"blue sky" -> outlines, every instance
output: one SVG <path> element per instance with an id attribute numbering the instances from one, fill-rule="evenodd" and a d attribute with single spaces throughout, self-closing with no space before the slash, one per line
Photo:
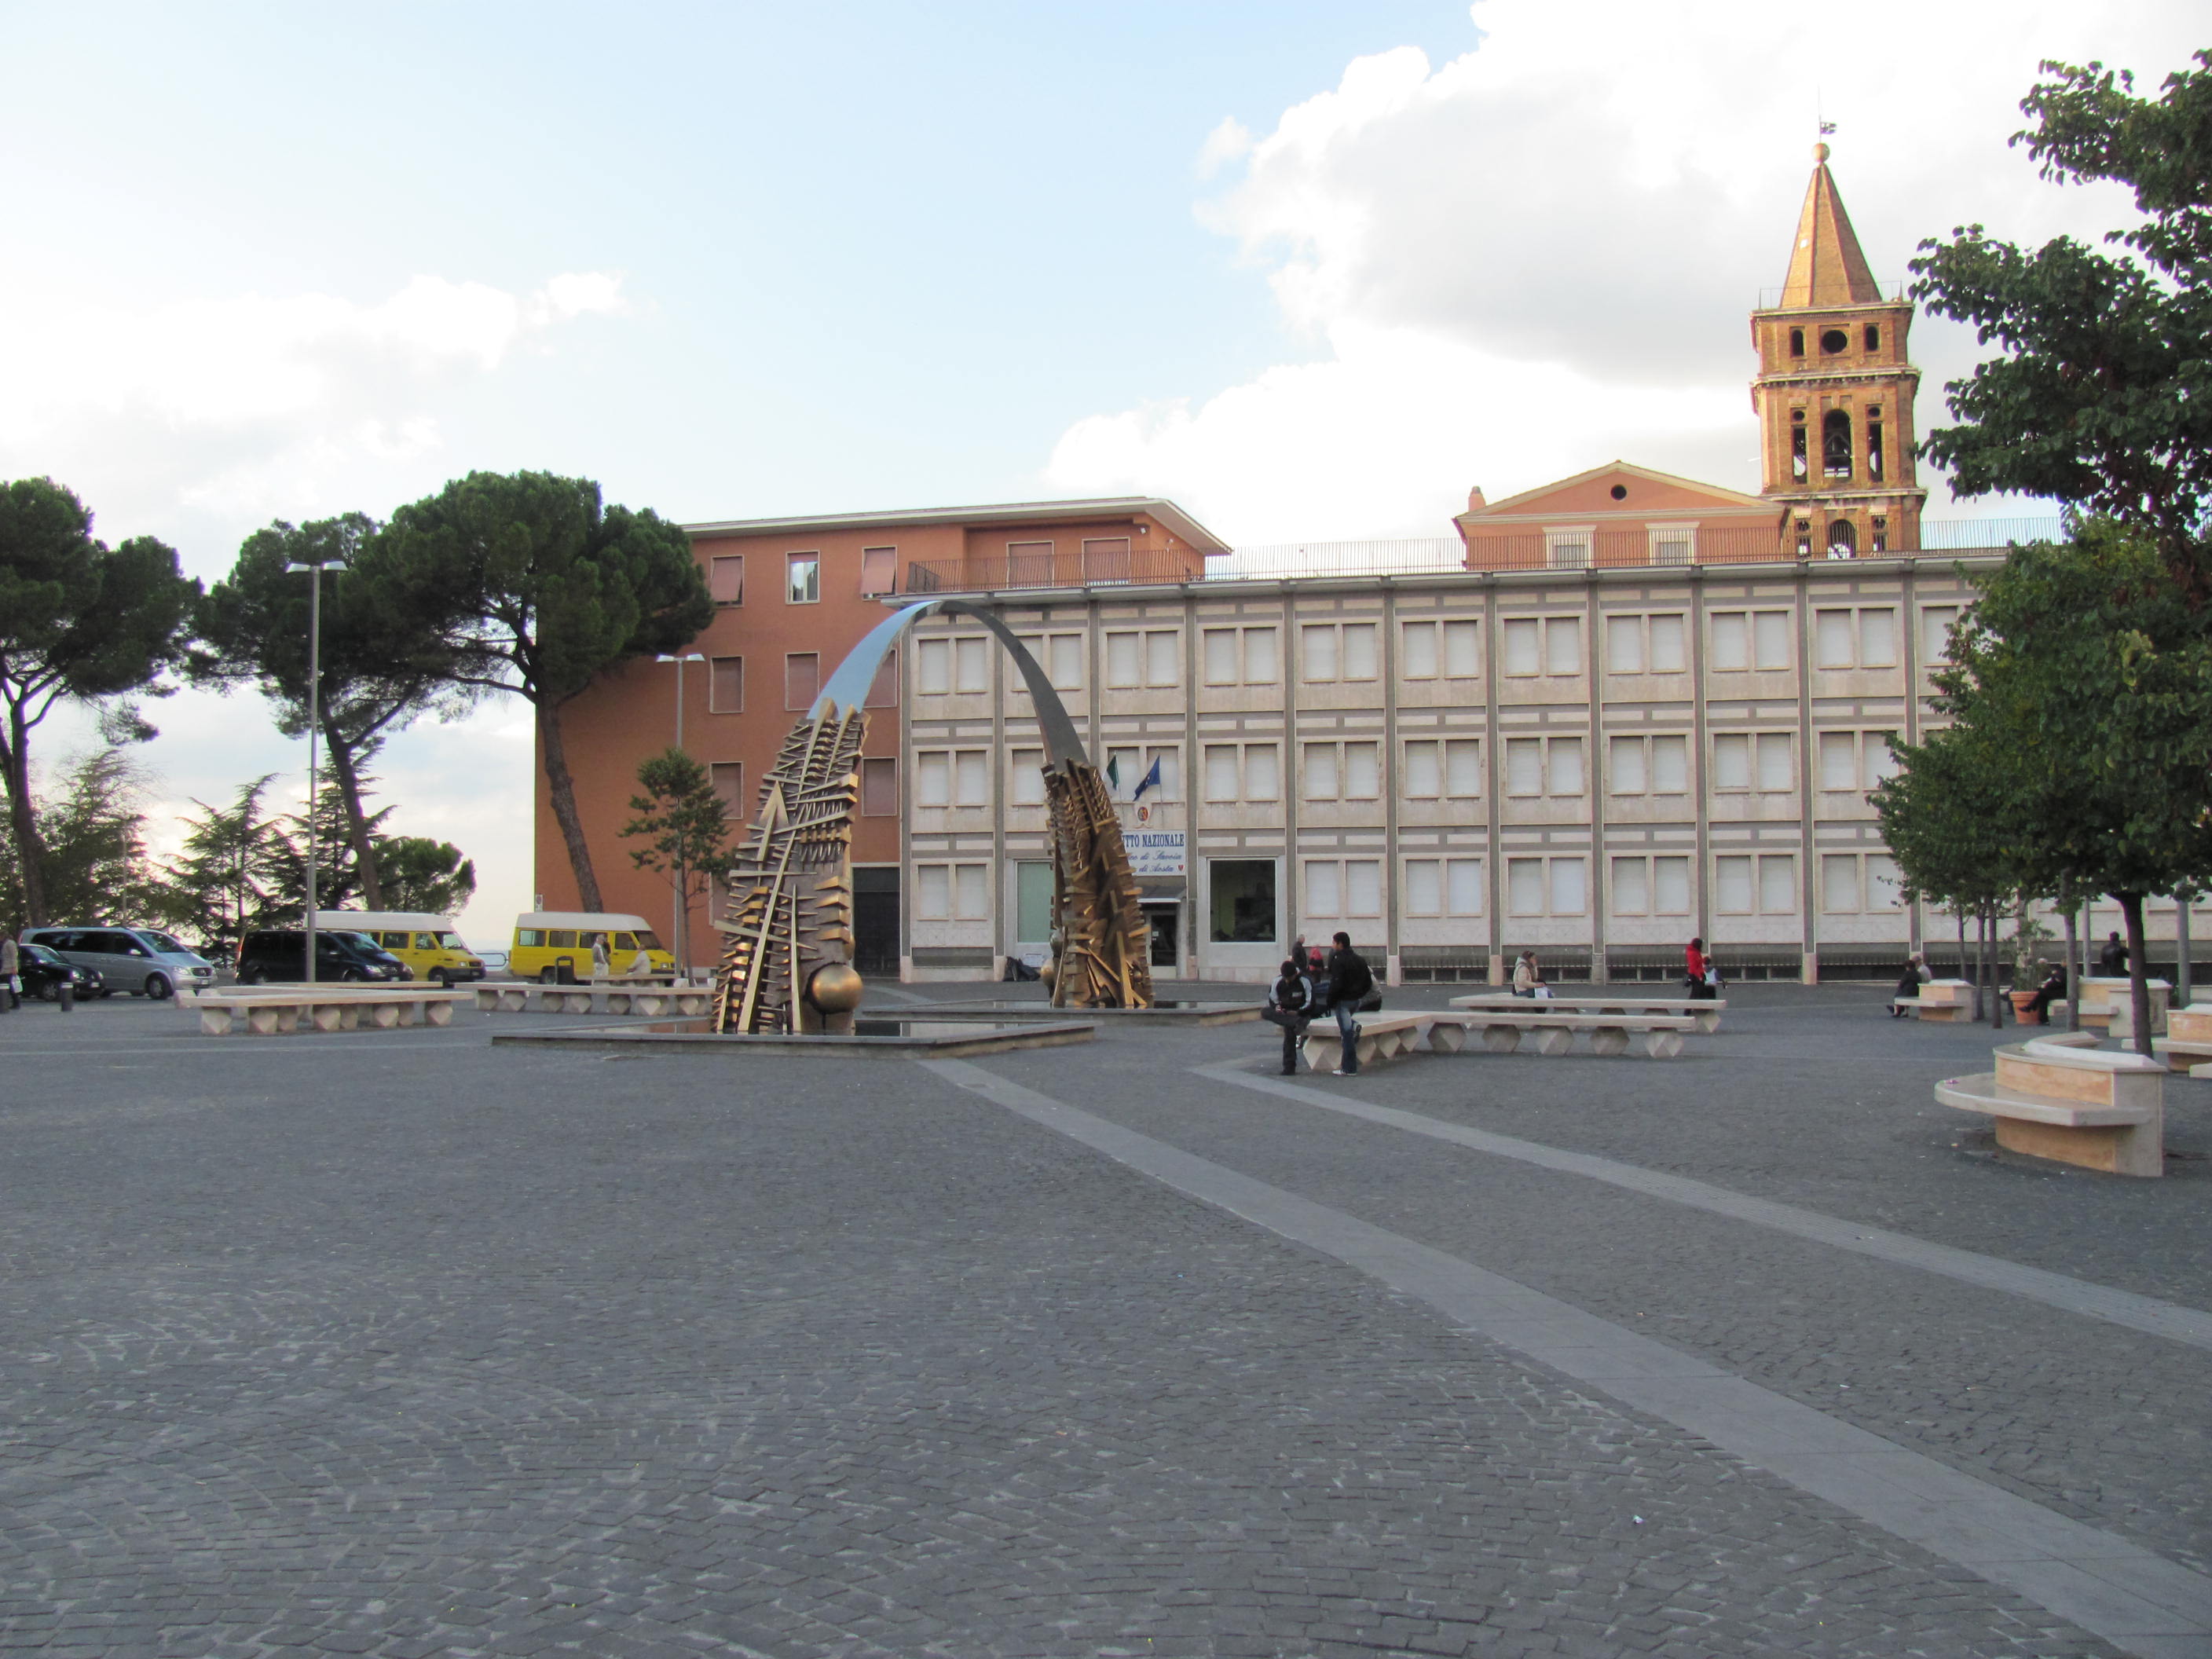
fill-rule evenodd
<path id="1" fill-rule="evenodd" d="M 212 580 L 255 526 L 359 508 L 380 515 L 471 469 L 544 468 L 599 477 L 610 497 L 690 520 L 1139 491 L 1173 495 L 1231 542 L 1441 533 L 1474 483 L 1498 497 L 1616 457 L 1755 489 L 1745 312 L 1784 267 L 1817 111 L 1837 121 L 1836 175 L 1877 273 L 1898 280 L 1916 240 L 1975 218 L 2022 240 L 2102 230 L 2125 213 L 2110 191 L 2052 191 L 2005 142 L 2039 57 L 2103 58 L 2156 79 L 2200 43 L 2201 9 L 2175 0 L 1863 1 L 1849 22 L 1900 52 L 1839 48 L 1831 13 L 1729 0 L 1668 9 L 1601 0 L 1263 4 L 11 7 L 0 173 L 15 234 L 0 242 L 0 318 L 11 374 L 0 404 L 0 477 L 51 473 L 81 492 L 108 538 L 156 533 Z M 401 828 L 453 837 L 486 877 L 469 931 L 489 940 L 529 898 L 527 722 L 515 706 L 398 738 L 382 766 Z M 156 843 L 173 841 L 176 811 L 301 761 L 252 700 L 184 694 L 157 710 L 165 735 L 143 750 Z M 1962 330 L 1922 319 L 1923 425 L 1978 349 Z M 1930 517 L 2006 513 L 2008 503 L 1950 504 L 1938 480 Z M 46 737 L 49 758 L 88 740 L 80 720 Z"/>

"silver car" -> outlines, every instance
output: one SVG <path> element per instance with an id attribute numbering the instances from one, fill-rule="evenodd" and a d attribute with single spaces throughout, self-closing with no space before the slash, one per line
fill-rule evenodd
<path id="1" fill-rule="evenodd" d="M 103 977 L 105 996 L 120 991 L 165 1000 L 177 988 L 204 989 L 213 984 L 214 965 L 169 934 L 152 928 L 110 927 L 57 927 L 28 928 L 20 937 L 21 943 L 43 945 L 74 964 L 93 969 Z"/>

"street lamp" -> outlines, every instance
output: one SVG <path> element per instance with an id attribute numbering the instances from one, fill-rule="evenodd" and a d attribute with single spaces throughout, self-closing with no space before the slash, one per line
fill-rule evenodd
<path id="1" fill-rule="evenodd" d="M 689 917 L 688 870 L 679 857 L 675 892 L 672 900 L 673 939 L 687 982 L 691 967 L 689 947 Z M 654 660 L 675 665 L 675 748 L 680 752 L 683 749 L 684 698 L 683 694 L 684 665 L 688 662 L 707 660 L 703 653 L 693 653 L 676 654 L 657 654 Z"/>
<path id="2" fill-rule="evenodd" d="M 308 573 L 311 577 L 309 629 L 309 719 L 307 724 L 309 751 L 307 823 L 307 834 L 304 903 L 304 939 L 307 982 L 314 983 L 317 975 L 318 890 L 318 836 L 316 817 L 319 788 L 320 575 L 326 563 L 344 568 L 343 557 L 335 556 L 310 562 L 287 562 L 286 574 Z"/>

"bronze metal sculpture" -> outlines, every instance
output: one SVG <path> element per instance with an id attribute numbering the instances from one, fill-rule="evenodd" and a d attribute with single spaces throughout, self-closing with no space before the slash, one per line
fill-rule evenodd
<path id="1" fill-rule="evenodd" d="M 934 600 L 896 611 L 853 649 L 787 739 L 762 787 L 759 808 L 742 852 L 727 873 L 725 918 L 714 923 L 726 940 L 718 973 L 713 1028 L 720 1034 L 848 1033 L 865 988 L 852 964 L 851 841 L 867 687 L 896 637 L 924 616 L 947 610 L 974 617 L 996 636 L 1024 675 L 1046 744 L 1045 786 L 1053 847 L 1053 960 L 1047 967 L 1055 1006 L 1148 1007 L 1153 1004 L 1149 933 L 1111 799 L 1042 667 L 1000 619 L 960 600 Z"/>

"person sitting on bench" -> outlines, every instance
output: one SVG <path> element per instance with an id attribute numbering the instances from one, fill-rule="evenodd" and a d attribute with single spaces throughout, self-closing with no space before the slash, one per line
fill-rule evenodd
<path id="1" fill-rule="evenodd" d="M 2031 999 L 2028 1007 L 2033 1023 L 2047 1022 L 2049 1010 L 2052 1003 L 2066 994 L 2068 980 L 2065 968 L 2062 965 L 2045 963 L 2047 972 Z"/>
<path id="2" fill-rule="evenodd" d="M 1919 997 L 1921 986 L 1932 976 L 1921 953 L 1916 952 L 1909 956 L 1894 991 L 1895 999 L 1916 1000 Z M 1892 1018 L 1903 1018 L 1906 1011 L 1898 1007 L 1893 1003 L 1889 1011 Z"/>

